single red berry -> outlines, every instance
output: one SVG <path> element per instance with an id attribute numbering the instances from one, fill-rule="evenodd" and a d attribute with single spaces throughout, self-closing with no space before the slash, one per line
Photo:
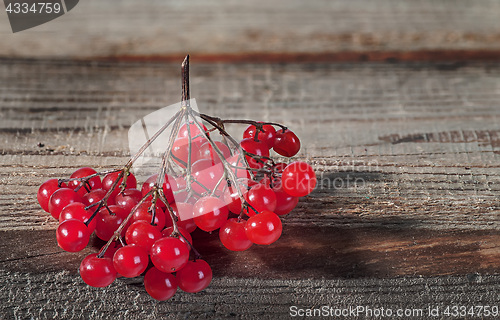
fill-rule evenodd
<path id="1" fill-rule="evenodd" d="M 189 121 L 189 126 L 188 128 L 188 124 L 184 123 L 180 128 L 178 134 L 178 138 L 182 137 L 186 137 L 187 138 L 191 137 L 193 141 L 205 139 L 201 133 L 199 129 L 193 121 Z M 202 128 L 208 136 L 209 134 L 208 130 L 205 125 L 201 124 Z"/>
<path id="2" fill-rule="evenodd" d="M 223 245 L 228 249 L 234 251 L 242 251 L 246 250 L 252 246 L 252 242 L 247 238 L 245 228 L 247 222 L 244 220 L 239 221 L 235 218 L 231 218 L 220 228 L 219 233 L 219 237 Z"/>
<path id="3" fill-rule="evenodd" d="M 200 158 L 201 159 L 206 159 L 212 161 L 213 165 L 214 164 L 222 162 L 218 154 L 214 149 L 210 142 L 207 142 L 202 145 L 201 145 L 199 150 Z M 230 149 L 223 143 L 219 141 L 214 141 L 214 143 L 219 151 L 220 151 L 225 159 L 229 158 L 231 155 Z"/>
<path id="4" fill-rule="evenodd" d="M 114 233 L 121 224 L 124 221 L 128 214 L 122 207 L 114 205 L 108 206 L 109 210 L 105 207 L 101 208 L 98 213 L 96 217 L 96 228 L 95 232 L 98 238 L 107 241 L 112 237 L 113 237 Z M 124 235 L 126 227 L 121 234 Z"/>
<path id="5" fill-rule="evenodd" d="M 148 265 L 149 261 L 148 253 L 142 248 L 138 246 L 132 245 L 126 245 L 126 246 L 119 248 L 115 253 L 113 257 L 113 265 L 116 271 L 122 276 L 130 278 L 135 277 L 143 273 L 146 269 Z"/>
<path id="6" fill-rule="evenodd" d="M 177 238 L 169 237 L 164 237 L 156 241 L 151 248 L 151 260 L 156 268 L 158 268 L 160 271 L 169 273 L 178 271 L 185 266 L 188 261 L 189 257 L 189 250 L 186 244 Z"/>
<path id="7" fill-rule="evenodd" d="M 286 157 L 291 157 L 297 154 L 300 149 L 300 141 L 298 137 L 290 130 L 288 129 L 284 131 L 282 129 L 277 131 L 274 145 L 273 150 L 279 154 Z"/>
<path id="8" fill-rule="evenodd" d="M 61 187 L 58 186 L 58 179 L 50 179 L 46 181 L 39 187 L 37 194 L 37 199 L 40 205 L 44 211 L 49 212 L 49 200 L 52 195 L 54 192 L 62 187 L 66 187 L 68 186 L 64 183 L 61 184 Z"/>
<path id="9" fill-rule="evenodd" d="M 75 202 L 70 204 L 63 208 L 60 214 L 59 219 L 60 224 L 66 220 L 72 219 L 76 219 L 86 223 L 90 218 L 93 214 L 94 210 L 85 210 L 85 205 L 79 202 Z M 96 227 L 97 216 L 95 216 L 88 225 L 88 230 L 90 235 L 95 229 Z"/>
<path id="10" fill-rule="evenodd" d="M 267 210 L 268 211 L 274 211 L 276 207 L 277 203 L 276 196 L 273 190 L 269 187 L 265 185 L 261 184 L 253 185 L 245 196 L 248 203 L 255 209 L 259 212 Z M 250 215 L 253 215 L 253 210 L 249 208 Z"/>
<path id="11" fill-rule="evenodd" d="M 72 189 L 68 188 L 60 188 L 53 193 L 49 200 L 49 211 L 54 218 L 58 220 L 61 210 L 67 205 L 74 202 L 82 202 L 82 198 Z"/>
<path id="12" fill-rule="evenodd" d="M 99 258 L 96 253 L 93 253 L 84 258 L 81 263 L 79 269 L 81 278 L 83 279 L 85 283 L 91 286 L 96 287 L 105 287 L 112 283 L 116 278 L 117 275 L 112 262 L 111 258 L 107 257 Z"/>
<path id="13" fill-rule="evenodd" d="M 103 178 L 102 183 L 102 189 L 109 191 L 117 179 L 121 172 L 113 172 L 108 174 Z M 130 172 L 128 178 L 127 176 L 126 184 L 126 188 L 130 189 L 131 188 L 136 188 L 137 186 L 137 182 L 135 176 L 131 173 Z M 123 176 L 119 181 L 108 199 L 110 199 L 113 203 L 114 205 L 116 196 L 120 193 L 120 188 L 123 181 Z"/>
<path id="14" fill-rule="evenodd" d="M 163 236 L 157 228 L 153 226 L 148 222 L 143 220 L 139 220 L 131 224 L 127 229 L 125 235 L 125 241 L 129 244 L 134 244 L 140 247 L 149 254 L 152 245 L 159 239 Z"/>
<path id="15" fill-rule="evenodd" d="M 132 219 L 133 221 L 137 221 L 142 220 L 147 222 L 151 224 L 152 220 L 152 212 L 148 211 L 151 209 L 152 203 L 149 201 L 145 201 L 139 206 L 133 214 Z M 166 223 L 166 217 L 164 212 L 157 203 L 155 206 L 155 214 L 154 225 L 160 232 L 165 227 Z"/>
<path id="16" fill-rule="evenodd" d="M 312 167 L 308 164 L 304 162 L 297 161 L 290 164 L 284 169 L 282 176 L 282 187 L 284 191 L 290 195 L 297 197 L 305 196 L 312 192 L 316 185 L 317 181 L 315 173 Z"/>
<path id="17" fill-rule="evenodd" d="M 240 145 L 243 150 L 251 154 L 259 157 L 260 161 L 248 155 L 245 156 L 247 161 L 250 168 L 262 168 L 267 160 L 260 157 L 269 157 L 269 150 L 268 146 L 264 142 L 256 141 L 252 138 L 247 138 L 240 141 Z"/>
<path id="18" fill-rule="evenodd" d="M 115 204 L 120 206 L 124 208 L 126 212 L 130 212 L 137 203 L 141 200 L 142 196 L 142 194 L 140 190 L 133 188 L 129 189 L 126 189 L 115 197 Z"/>
<path id="19" fill-rule="evenodd" d="M 190 145 L 189 147 L 190 140 L 186 137 L 176 138 L 173 143 L 171 152 L 173 157 L 174 162 L 185 168 L 189 160 L 191 165 L 198 160 L 202 159 L 200 151 L 201 147 L 206 140 L 204 139 L 191 140 L 191 158 L 189 159 L 189 151 Z"/>
<path id="20" fill-rule="evenodd" d="M 121 172 L 119 171 L 117 172 L 113 172 L 108 174 L 103 178 L 102 183 L 102 188 L 107 191 L 109 190 L 117 179 Z M 137 181 L 135 176 L 131 173 L 129 173 L 129 174 L 126 181 L 126 189 L 132 189 L 137 188 Z M 118 190 L 123 181 L 123 177 L 121 177 L 117 185 Z"/>
<path id="21" fill-rule="evenodd" d="M 280 183 L 280 185 L 277 186 L 273 188 L 276 198 L 276 208 L 273 212 L 277 214 L 278 215 L 283 215 L 287 214 L 293 210 L 296 206 L 298 204 L 299 198 L 297 197 L 292 196 L 285 192 Z"/>
<path id="22" fill-rule="evenodd" d="M 193 293 L 199 292 L 207 288 L 210 283 L 212 279 L 212 271 L 209 265 L 205 260 L 198 259 L 194 261 L 189 261 L 183 268 L 176 273 L 176 278 L 180 289 L 186 292 Z"/>
<path id="23" fill-rule="evenodd" d="M 215 230 L 219 228 L 224 224 L 228 217 L 228 210 L 224 202 L 218 198 L 209 196 L 198 199 L 193 209 L 194 213 L 194 221 L 199 228 L 205 231 L 209 232 Z"/>
<path id="24" fill-rule="evenodd" d="M 107 191 L 103 189 L 94 189 L 84 195 L 82 198 L 83 203 L 88 206 L 89 205 L 96 203 L 100 201 L 104 198 L 107 193 Z M 113 198 L 109 197 L 106 202 L 109 205 L 114 205 L 115 203 L 114 199 Z"/>
<path id="25" fill-rule="evenodd" d="M 81 185 L 81 186 L 77 192 L 82 197 L 88 192 L 87 189 L 91 190 L 94 189 L 98 189 L 102 188 L 101 180 L 99 176 L 94 176 L 88 180 L 88 183 L 82 183 L 82 181 L 74 180 L 68 182 L 68 188 L 75 189 Z M 83 178 L 98 173 L 93 169 L 88 167 L 84 167 L 75 171 L 69 178 Z"/>
<path id="26" fill-rule="evenodd" d="M 246 225 L 245 229 L 248 239 L 252 242 L 256 244 L 264 245 L 268 245 L 276 241 L 281 236 L 282 230 L 282 224 L 280 219 L 275 213 L 268 211 L 264 211 L 260 213 L 249 218 Z"/>
<path id="27" fill-rule="evenodd" d="M 259 130 L 259 132 L 257 136 L 257 140 L 264 142 L 268 147 L 269 149 L 273 147 L 275 142 L 276 132 L 275 128 L 271 125 L 263 125 L 263 130 Z M 250 125 L 244 132 L 243 136 L 244 140 L 246 138 L 250 138 L 255 140 L 255 137 L 257 130 L 256 126 L 252 125 Z"/>
<path id="28" fill-rule="evenodd" d="M 57 242 L 60 248 L 66 251 L 71 252 L 76 252 L 80 251 L 86 247 L 89 241 L 90 233 L 86 225 L 82 221 L 75 219 L 68 219 L 61 223 L 58 227 L 56 233 Z"/>
<path id="29" fill-rule="evenodd" d="M 220 179 L 223 177 L 224 171 L 223 165 L 220 163 L 215 164 L 210 160 L 201 159 L 197 161 L 192 165 L 191 172 L 195 180 L 191 185 L 193 190 L 198 193 L 202 194 L 208 191 L 212 191 L 216 186 Z"/>
<path id="30" fill-rule="evenodd" d="M 187 245 L 190 250 L 191 248 L 192 247 L 188 244 L 192 244 L 193 242 L 192 238 L 189 232 L 186 231 L 186 229 L 179 227 L 178 226 L 178 230 L 182 235 L 181 237 L 179 234 L 179 240 L 180 240 Z M 170 237 L 172 234 L 173 230 L 173 226 L 171 227 L 165 228 L 162 232 L 162 236 L 165 237 Z"/>
<path id="31" fill-rule="evenodd" d="M 144 285 L 146 290 L 151 297 L 155 299 L 160 301 L 164 301 L 170 299 L 176 293 L 177 289 L 177 281 L 174 275 L 170 273 L 166 273 L 162 272 L 153 266 L 152 268 L 147 271 L 144 277 Z"/>

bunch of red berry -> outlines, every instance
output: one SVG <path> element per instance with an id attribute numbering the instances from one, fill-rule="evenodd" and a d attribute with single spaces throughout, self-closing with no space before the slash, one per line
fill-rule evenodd
<path id="1" fill-rule="evenodd" d="M 87 247 L 92 233 L 107 243 L 99 251 L 84 258 L 80 266 L 80 275 L 87 284 L 96 287 L 106 287 L 118 277 L 136 277 L 144 273 L 145 290 L 156 300 L 166 300 L 172 297 L 178 288 L 186 292 L 199 292 L 208 286 L 212 278 L 212 270 L 192 245 L 191 233 L 198 228 L 209 233 L 219 229 L 220 242 L 229 250 L 244 251 L 254 244 L 268 245 L 276 241 L 282 234 L 281 216 L 293 210 L 299 198 L 310 193 L 316 185 L 316 174 L 307 163 L 298 161 L 289 163 L 275 162 L 270 156 L 271 150 L 284 157 L 293 157 L 300 150 L 300 141 L 292 131 L 279 124 L 240 120 L 224 120 L 195 112 L 186 99 L 181 109 L 159 132 L 172 125 L 172 129 L 159 173 L 151 176 L 138 188 L 136 178 L 130 171 L 135 161 L 158 135 L 153 136 L 123 168 L 104 172 L 97 172 L 90 168 L 79 168 L 67 179 L 51 179 L 41 185 L 37 195 L 41 207 L 59 221 L 56 236 L 58 244 L 64 251 L 77 252 Z M 229 123 L 243 123 L 249 125 L 243 134 L 243 140 L 237 142 L 226 132 L 224 126 Z M 219 133 L 219 140 L 214 139 L 214 133 Z"/>

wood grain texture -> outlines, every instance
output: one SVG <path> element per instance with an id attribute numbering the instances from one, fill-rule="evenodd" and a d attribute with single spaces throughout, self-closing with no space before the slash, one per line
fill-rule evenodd
<path id="1" fill-rule="evenodd" d="M 5 11 L 0 10 L 0 34 L 2 38 L 0 56 L 33 57 L 78 57 L 163 56 L 182 55 L 186 53 L 211 55 L 212 59 L 222 54 L 282 53 L 287 54 L 355 52 L 360 59 L 368 59 L 379 51 L 408 52 L 423 50 L 445 50 L 440 55 L 446 57 L 446 51 L 467 50 L 493 50 L 498 53 L 500 46 L 499 2 L 494 0 L 474 1 L 413 1 L 383 0 L 369 1 L 315 0 L 311 1 L 289 0 L 270 1 L 260 0 L 245 1 L 229 0 L 192 1 L 184 2 L 155 0 L 144 3 L 131 0 L 111 1 L 86 0 L 79 3 L 72 11 L 57 19 L 36 28 L 12 34 Z M 359 55 L 368 52 L 372 55 Z"/>
<path id="2" fill-rule="evenodd" d="M 498 188 L 500 63 L 308 64 L 197 64 L 194 57 L 191 69 L 192 97 L 196 98 L 201 111 L 226 118 L 248 118 L 282 122 L 293 129 L 302 138 L 303 148 L 299 157 L 314 164 L 320 178 L 319 187 L 283 220 L 285 231 L 282 240 L 269 248 L 255 248 L 243 253 L 229 253 L 217 244 L 217 235 L 198 235 L 196 246 L 213 265 L 216 277 L 210 289 L 197 295 L 178 294 L 170 303 L 152 303 L 141 287 L 140 280 L 120 280 L 107 289 L 95 290 L 84 285 L 75 271 L 84 253 L 97 249 L 93 246 L 78 254 L 63 253 L 57 248 L 54 237 L 55 222 L 37 206 L 35 194 L 38 186 L 48 178 L 67 176 L 78 167 L 87 166 L 103 169 L 123 164 L 128 158 L 127 128 L 139 118 L 180 99 L 179 64 L 6 59 L 0 60 L 0 212 L 0 285 L 7 289 L 0 292 L 2 318 L 124 318 L 129 319 L 156 318 L 168 315 L 177 318 L 239 317 L 284 318 L 291 304 L 309 307 L 325 304 L 346 306 L 363 303 L 371 305 L 421 307 L 430 304 L 458 304 L 499 303 L 498 282 L 500 251 Z M 126 310 L 111 302 L 117 297 L 127 300 Z M 238 137 L 244 128 L 232 126 L 231 131 Z"/>
<path id="3" fill-rule="evenodd" d="M 190 294 L 179 292 L 168 302 L 159 303 L 152 300 L 144 294 L 140 279 L 131 279 L 114 282 L 111 286 L 103 289 L 84 286 L 79 278 L 65 271 L 37 274 L 0 271 L 0 283 L 4 289 L 0 291 L 0 300 L 2 307 L 0 314 L 5 319 L 23 319 L 27 318 L 48 319 L 149 319 L 290 319 L 290 306 L 302 308 L 318 308 L 325 306 L 339 309 L 359 306 L 390 309 L 395 313 L 397 309 L 425 309 L 437 306 L 444 310 L 446 306 L 461 305 L 493 304 L 498 305 L 500 276 L 479 275 L 436 277 L 425 278 L 413 277 L 388 279 L 288 280 L 270 280 L 231 278 L 225 277 L 215 279 L 209 288 L 200 293 Z M 349 319 L 373 319 L 362 314 L 358 317 L 345 317 Z M 415 316 L 407 319 L 429 319 L 429 317 Z"/>

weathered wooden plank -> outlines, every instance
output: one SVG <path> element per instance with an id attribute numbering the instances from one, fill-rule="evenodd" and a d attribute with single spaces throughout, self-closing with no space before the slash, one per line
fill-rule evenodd
<path id="1" fill-rule="evenodd" d="M 230 118 L 251 118 L 284 122 L 302 137 L 303 149 L 299 157 L 313 163 L 321 179 L 318 189 L 302 200 L 296 210 L 284 219 L 284 233 L 279 242 L 268 248 L 254 248 L 244 253 L 229 253 L 218 244 L 217 235 L 197 234 L 195 245 L 213 266 L 216 277 L 212 286 L 203 293 L 192 295 L 178 294 L 168 303 L 155 303 L 141 289 L 140 280 L 118 280 L 108 289 L 92 289 L 83 284 L 75 271 L 83 255 L 96 247 L 77 254 L 62 253 L 55 244 L 54 234 L 55 222 L 37 206 L 35 195 L 38 185 L 48 178 L 66 176 L 80 166 L 106 168 L 123 164 L 128 156 L 127 127 L 143 115 L 179 100 L 178 64 L 100 63 L 64 60 L 35 61 L 4 59 L 0 61 L 0 231 L 0 294 L 1 318 L 116 318 L 139 319 L 171 316 L 177 318 L 236 317 L 279 318 L 288 316 L 291 304 L 306 308 L 326 304 L 334 306 L 377 305 L 385 308 L 443 306 L 450 304 L 499 304 L 498 281 L 500 251 L 498 187 L 498 136 L 500 65 L 494 63 L 454 64 L 296 64 L 274 65 L 242 64 L 192 65 L 192 93 L 203 112 Z"/>
<path id="2" fill-rule="evenodd" d="M 294 65 L 194 65 L 192 69 L 192 92 L 203 112 L 230 118 L 250 118 L 284 122 L 295 130 L 303 140 L 302 157 L 314 163 L 321 178 L 320 187 L 299 206 L 299 211 L 286 220 L 292 224 L 322 224 L 334 227 L 340 224 L 351 224 L 352 217 L 363 216 L 355 223 L 368 225 L 382 217 L 398 216 L 419 222 L 415 227 L 454 229 L 498 229 L 498 109 L 497 103 L 500 69 L 497 64 L 466 64 L 444 72 L 441 64 Z M 51 228 L 55 226 L 38 207 L 34 199 L 37 186 L 48 178 L 67 176 L 77 167 L 88 165 L 106 169 L 124 163 L 128 154 L 126 127 L 143 115 L 179 100 L 178 64 L 97 63 L 61 61 L 2 60 L 0 76 L 3 87 L 0 103 L 0 136 L 2 140 L 1 203 L 7 210 L 0 214 L 0 229 Z M 17 215 L 19 205 L 29 214 Z M 243 128 L 232 128 L 237 136 Z"/>
<path id="3" fill-rule="evenodd" d="M 5 11 L 0 10 L 0 16 L 4 23 L 0 24 L 0 34 L 3 40 L 0 52 L 1 56 L 34 57 L 80 57 L 163 56 L 182 55 L 186 52 L 209 55 L 207 59 L 227 58 L 242 59 L 241 53 L 295 53 L 303 54 L 332 53 L 337 54 L 336 59 L 344 59 L 347 51 L 357 59 L 381 59 L 385 56 L 379 52 L 395 51 L 403 59 L 407 59 L 411 52 L 423 50 L 418 56 L 432 58 L 433 50 L 438 50 L 435 58 L 447 59 L 457 57 L 453 51 L 460 50 L 471 51 L 480 57 L 480 50 L 500 50 L 498 15 L 500 8 L 496 0 L 476 2 L 465 1 L 403 1 L 389 0 L 365 1 L 317 0 L 304 2 L 299 0 L 274 1 L 256 0 L 243 2 L 234 0 L 177 2 L 156 0 L 145 3 L 128 0 L 108 2 L 86 0 L 62 17 L 33 29 L 12 34 Z M 295 55 L 295 59 L 304 59 L 305 56 Z M 272 55 L 267 58 L 281 59 Z"/>
<path id="4" fill-rule="evenodd" d="M 190 294 L 179 292 L 169 301 L 161 303 L 154 301 L 144 294 L 138 279 L 116 281 L 108 288 L 89 288 L 80 279 L 65 271 L 39 274 L 0 271 L 0 285 L 4 288 L 0 292 L 0 316 L 5 319 L 24 319 L 28 318 L 45 319 L 57 318 L 62 319 L 156 319 L 160 318 L 179 319 L 235 319 L 283 319 L 290 318 L 290 307 L 295 306 L 304 309 L 320 308 L 326 306 L 335 309 L 357 308 L 359 306 L 372 309 L 380 308 L 391 309 L 395 314 L 397 309 L 424 310 L 407 319 L 429 319 L 428 308 L 438 307 L 442 319 L 450 318 L 442 314 L 447 306 L 465 306 L 469 308 L 477 305 L 498 306 L 500 287 L 500 277 L 472 274 L 465 276 L 429 277 L 431 278 L 413 277 L 390 279 L 377 279 L 373 278 L 324 280 L 287 280 L 245 279 L 230 277 L 216 278 L 210 287 L 200 293 Z M 343 317 L 349 319 L 374 319 L 365 313 L 361 313 L 357 316 Z M 482 318 L 477 316 L 464 318 Z"/>
<path id="5" fill-rule="evenodd" d="M 285 230 L 279 242 L 270 246 L 254 246 L 245 252 L 231 252 L 223 247 L 218 237 L 218 231 L 210 235 L 203 232 L 193 232 L 193 244 L 213 268 L 215 276 L 250 278 L 285 279 L 331 279 L 368 277 L 387 278 L 405 276 L 430 276 L 461 275 L 473 273 L 486 274 L 498 274 L 500 270 L 498 263 L 500 254 L 500 236 L 497 231 L 449 231 L 421 230 L 413 226 L 419 223 L 394 217 L 379 220 L 379 227 L 359 227 L 352 221 L 353 227 L 297 226 L 285 224 Z M 76 273 L 81 260 L 89 253 L 98 251 L 105 243 L 96 238 L 91 241 L 92 245 L 81 253 L 67 253 L 57 247 L 54 230 L 38 231 L 1 231 L 0 258 L 0 269 L 5 270 L 37 273 L 54 272 L 65 270 Z"/>

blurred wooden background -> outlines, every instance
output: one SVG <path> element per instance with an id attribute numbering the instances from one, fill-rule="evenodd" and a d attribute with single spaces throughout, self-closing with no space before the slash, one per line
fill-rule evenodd
<path id="1" fill-rule="evenodd" d="M 12 35 L 4 10 L 0 14 L 0 185 L 0 319 L 91 318 L 95 319 L 196 318 L 288 318 L 290 305 L 306 308 L 328 305 L 338 308 L 362 305 L 389 308 L 425 308 L 438 305 L 500 305 L 499 167 L 500 141 L 500 1 L 233 1 L 147 1 L 87 1 L 58 19 L 33 29 Z M 160 303 L 150 300 L 139 279 L 118 280 L 106 289 L 89 288 L 76 272 L 83 255 L 96 250 L 94 246 L 74 255 L 60 251 L 55 240 L 56 223 L 38 207 L 35 196 L 39 185 L 48 178 L 69 176 L 77 167 L 88 166 L 104 169 L 123 164 L 128 156 L 127 129 L 136 119 L 180 100 L 180 62 L 186 53 L 191 53 L 191 89 L 202 112 L 227 118 L 247 118 L 283 122 L 302 137 L 303 148 L 298 157 L 313 163 L 321 180 L 318 188 L 284 219 L 284 234 L 278 243 L 240 253 L 228 252 L 218 244 L 217 233 L 208 236 L 197 232 L 195 245 L 214 268 L 215 279 L 206 291 L 194 295 L 178 292 L 171 301 Z M 232 127 L 235 135 L 245 128 Z"/>
<path id="2" fill-rule="evenodd" d="M 495 0 L 485 0 L 474 2 L 465 0 L 417 1 L 380 0 L 373 1 L 355 0 L 348 1 L 315 0 L 311 1 L 289 0 L 255 0 L 243 2 L 235 0 L 197 0 L 184 2 L 153 0 L 146 3 L 130 0 L 120 0 L 108 2 L 89 0 L 80 2 L 75 9 L 55 20 L 35 28 L 13 34 L 8 23 L 5 11 L 0 11 L 0 34 L 2 41 L 0 52 L 1 56 L 79 58 L 114 57 L 141 57 L 172 58 L 183 57 L 187 51 L 195 57 L 221 61 L 229 58 L 240 60 L 249 57 L 254 60 L 266 55 L 276 60 L 296 54 L 320 56 L 324 59 L 386 59 L 388 54 L 401 54 L 430 59 L 453 50 L 454 55 L 443 58 L 461 57 L 494 58 L 500 50 L 500 23 L 498 18 L 500 3 Z"/>

